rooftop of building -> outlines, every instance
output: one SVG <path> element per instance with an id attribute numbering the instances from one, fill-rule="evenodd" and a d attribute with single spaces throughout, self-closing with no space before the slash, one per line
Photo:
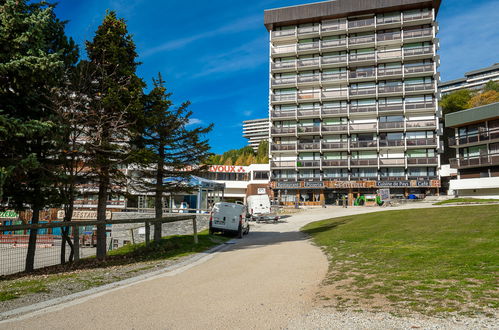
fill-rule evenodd
<path id="1" fill-rule="evenodd" d="M 264 24 L 269 31 L 276 26 L 280 26 L 306 23 L 320 20 L 375 13 L 377 14 L 405 10 L 429 7 L 435 8 L 437 13 L 442 0 L 379 0 L 375 1 L 355 0 L 332 0 L 287 7 L 265 10 L 264 15 Z"/>
<path id="2" fill-rule="evenodd" d="M 442 82 L 439 85 L 439 87 L 447 87 L 447 86 L 456 84 L 461 83 L 465 83 L 470 76 L 472 76 L 487 72 L 496 70 L 499 71 L 499 63 L 496 63 L 492 65 L 487 67 L 475 70 L 470 71 L 465 73 L 465 77 Z"/>
<path id="3" fill-rule="evenodd" d="M 445 115 L 445 122 L 447 127 L 458 127 L 493 119 L 499 118 L 499 102 L 491 104 L 469 109 L 456 112 Z"/>

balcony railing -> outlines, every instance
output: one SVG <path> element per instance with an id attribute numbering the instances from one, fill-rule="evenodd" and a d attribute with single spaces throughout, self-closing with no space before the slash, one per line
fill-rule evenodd
<path id="1" fill-rule="evenodd" d="M 294 29 L 288 29 L 290 30 L 286 30 L 272 31 L 272 37 L 275 38 L 280 37 L 293 36 L 296 34 L 296 30 Z"/>
<path id="2" fill-rule="evenodd" d="M 457 169 L 466 168 L 471 168 L 475 167 L 488 166 L 499 165 L 499 154 L 486 154 L 484 155 L 468 157 L 462 157 L 458 158 L 450 159 L 450 164 L 451 168 L 459 168 Z"/>
<path id="3" fill-rule="evenodd" d="M 433 146 L 437 144 L 437 139 L 433 138 L 425 138 L 423 139 L 407 139 L 406 144 L 407 142 L 407 146 Z"/>
<path id="4" fill-rule="evenodd" d="M 370 43 L 375 41 L 375 35 L 372 35 L 368 36 L 364 36 L 350 37 L 349 40 L 349 45 L 354 45 L 359 44 Z"/>
<path id="5" fill-rule="evenodd" d="M 476 143 L 483 142 L 488 142 L 494 140 L 499 140 L 499 131 L 491 131 L 489 132 L 482 132 L 476 135 L 459 137 L 460 138 L 450 138 L 449 141 L 449 146 L 457 146 Z"/>
<path id="6" fill-rule="evenodd" d="M 320 44 L 319 42 L 312 42 L 310 43 L 304 43 L 298 44 L 298 51 L 303 51 L 317 49 L 319 48 Z"/>
<path id="7" fill-rule="evenodd" d="M 348 160 L 344 159 L 342 160 L 322 160 L 322 166 L 325 167 L 348 167 Z"/>
<path id="8" fill-rule="evenodd" d="M 322 145 L 322 149 L 324 150 L 343 149 L 347 149 L 348 147 L 348 142 L 323 142 Z"/>
<path id="9" fill-rule="evenodd" d="M 405 159 L 403 158 L 380 158 L 380 165 L 389 165 L 393 166 L 394 165 L 405 166 Z"/>
<path id="10" fill-rule="evenodd" d="M 298 160 L 297 163 L 297 167 L 320 167 L 321 160 Z"/>
<path id="11" fill-rule="evenodd" d="M 308 76 L 298 76 L 298 83 L 308 83 L 319 82 L 321 77 L 320 75 L 310 75 Z"/>
<path id="12" fill-rule="evenodd" d="M 296 132 L 296 127 L 275 127 L 271 130 L 273 134 L 295 134 Z"/>
<path id="13" fill-rule="evenodd" d="M 302 92 L 297 94 L 298 100 L 316 99 L 319 99 L 321 95 L 319 92 L 312 92 L 304 93 Z"/>
<path id="14" fill-rule="evenodd" d="M 427 47 L 420 47 L 416 48 L 404 49 L 404 56 L 415 56 L 422 55 L 433 54 L 433 48 L 429 46 L 425 46 Z"/>
<path id="15" fill-rule="evenodd" d="M 298 110 L 297 112 L 297 116 L 300 117 L 319 117 L 321 113 L 321 109 L 310 109 L 306 110 Z"/>
<path id="16" fill-rule="evenodd" d="M 275 118 L 284 117 L 288 118 L 289 117 L 295 117 L 296 115 L 296 111 L 273 111 L 272 113 L 272 117 Z"/>
<path id="17" fill-rule="evenodd" d="M 285 101 L 296 101 L 297 94 L 293 93 L 294 94 L 287 94 L 273 95 L 272 97 L 272 101 L 280 102 Z"/>
<path id="18" fill-rule="evenodd" d="M 378 77 L 388 76 L 397 75 L 401 75 L 402 73 L 402 67 L 398 68 L 388 69 L 378 69 Z"/>
<path id="19" fill-rule="evenodd" d="M 368 113 L 368 112 L 372 113 L 376 113 L 376 105 L 351 105 L 350 108 L 350 112 L 353 113 Z"/>
<path id="20" fill-rule="evenodd" d="M 376 75 L 376 73 L 374 69 L 373 70 L 367 71 L 350 71 L 349 73 L 349 77 L 353 79 L 360 78 L 368 78 L 375 77 Z"/>
<path id="21" fill-rule="evenodd" d="M 404 70 L 405 74 L 418 73 L 433 72 L 434 68 L 432 65 L 420 65 L 416 66 L 404 66 Z"/>
<path id="22" fill-rule="evenodd" d="M 298 127 L 297 130 L 298 134 L 303 133 L 320 133 L 321 129 L 320 126 L 301 126 L 303 127 Z"/>
<path id="23" fill-rule="evenodd" d="M 272 54 L 276 54 L 291 53 L 296 52 L 296 46 L 294 45 L 291 45 L 287 46 L 281 46 L 273 47 L 272 50 Z"/>
<path id="24" fill-rule="evenodd" d="M 436 157 L 416 157 L 412 158 L 407 158 L 407 164 L 410 165 L 434 165 L 438 164 L 438 158 Z"/>
<path id="25" fill-rule="evenodd" d="M 340 23 L 336 22 L 323 22 L 322 25 L 322 31 L 335 31 L 342 30 L 346 29 L 347 25 L 346 21 Z"/>
<path id="26" fill-rule="evenodd" d="M 322 57 L 322 63 L 323 65 L 341 63 L 346 63 L 347 59 L 347 55 L 338 55 L 336 56 L 332 56 Z"/>
<path id="27" fill-rule="evenodd" d="M 379 86 L 378 88 L 378 92 L 379 94 L 396 93 L 402 93 L 403 91 L 403 86 L 401 83 L 400 85 L 388 86 Z"/>
<path id="28" fill-rule="evenodd" d="M 372 158 L 374 159 L 351 159 L 350 161 L 350 165 L 353 166 L 377 166 L 378 164 L 378 159 L 376 158 Z"/>
<path id="29" fill-rule="evenodd" d="M 403 129 L 404 127 L 404 122 L 380 122 L 379 125 L 379 129 Z"/>
<path id="30" fill-rule="evenodd" d="M 348 108 L 346 107 L 338 107 L 336 108 L 323 108 L 322 110 L 322 114 L 325 115 L 332 115 L 343 114 L 347 114 L 348 112 Z"/>
<path id="31" fill-rule="evenodd" d="M 297 77 L 285 77 L 283 78 L 276 78 L 272 80 L 272 85 L 275 86 L 290 84 L 296 84 L 297 80 Z"/>
<path id="32" fill-rule="evenodd" d="M 319 58 L 315 58 L 313 59 L 304 59 L 298 60 L 298 67 L 302 67 L 317 66 L 320 64 L 320 60 Z"/>
<path id="33" fill-rule="evenodd" d="M 390 24 L 395 23 L 399 23 L 401 22 L 401 18 L 400 15 L 396 15 L 398 16 L 379 17 L 377 17 L 377 25 Z"/>
<path id="34" fill-rule="evenodd" d="M 322 128 L 322 132 L 331 132 L 346 131 L 348 130 L 348 126 L 346 125 L 323 125 Z"/>
<path id="35" fill-rule="evenodd" d="M 417 20 L 433 18 L 431 12 L 420 12 L 422 13 L 406 14 L 404 13 L 403 17 L 403 21 L 410 21 Z"/>
<path id="36" fill-rule="evenodd" d="M 402 50 L 400 49 L 394 49 L 396 50 L 382 51 L 378 51 L 377 54 L 377 58 L 381 60 L 384 59 L 400 58 L 402 55 Z"/>
<path id="37" fill-rule="evenodd" d="M 351 88 L 350 91 L 350 96 L 355 96 L 372 95 L 376 95 L 376 87 L 370 87 L 366 88 Z"/>
<path id="38" fill-rule="evenodd" d="M 405 109 L 408 110 L 427 109 L 434 109 L 436 104 L 432 101 L 424 101 L 422 102 L 406 102 L 405 105 Z"/>
<path id="39" fill-rule="evenodd" d="M 347 72 L 342 72 L 340 73 L 323 73 L 322 76 L 322 81 L 325 82 L 330 81 L 343 80 L 347 79 Z"/>
<path id="40" fill-rule="evenodd" d="M 356 131 L 357 130 L 371 130 L 376 131 L 377 127 L 377 123 L 363 123 L 361 124 L 350 124 L 350 130 Z"/>
<path id="41" fill-rule="evenodd" d="M 404 39 L 417 38 L 421 37 L 432 36 L 433 32 L 432 29 L 420 29 L 418 30 L 408 30 L 404 31 L 403 36 L 404 34 Z"/>
<path id="42" fill-rule="evenodd" d="M 284 61 L 280 62 L 276 62 L 272 64 L 272 69 L 286 69 L 295 68 L 296 65 L 296 61 Z"/>
<path id="43" fill-rule="evenodd" d="M 350 142 L 350 147 L 353 148 L 377 148 L 378 146 L 377 140 L 374 140 L 370 141 L 354 141 Z"/>
<path id="44" fill-rule="evenodd" d="M 316 26 L 302 27 L 298 28 L 298 33 L 299 35 L 304 34 L 316 33 L 320 31 L 320 26 L 318 25 L 314 25 Z"/>
<path id="45" fill-rule="evenodd" d="M 350 54 L 349 56 L 349 60 L 353 62 L 362 61 L 369 61 L 374 60 L 376 56 L 374 52 L 370 53 L 354 54 Z"/>
<path id="46" fill-rule="evenodd" d="M 297 150 L 296 145 L 297 144 L 273 144 L 271 148 L 272 151 L 295 151 Z"/>
<path id="47" fill-rule="evenodd" d="M 360 28 L 365 27 L 374 26 L 374 18 L 367 18 L 369 19 L 354 20 L 348 21 L 348 27 L 349 29 Z"/>
<path id="48" fill-rule="evenodd" d="M 429 120 L 425 121 L 410 121 L 406 122 L 406 127 L 409 128 L 423 128 L 434 127 L 436 126 L 436 122 L 433 120 Z"/>
<path id="49" fill-rule="evenodd" d="M 345 38 L 342 39 L 328 40 L 321 41 L 321 47 L 324 48 L 330 48 L 337 47 L 346 46 L 347 42 L 347 39 Z"/>
<path id="50" fill-rule="evenodd" d="M 400 40 L 402 35 L 400 31 L 396 32 L 382 33 L 378 33 L 377 37 L 377 41 L 380 42 L 385 41 Z"/>
<path id="51" fill-rule="evenodd" d="M 432 83 L 424 83 L 422 84 L 405 84 L 405 91 L 408 92 L 429 91 L 435 90 L 434 89 L 434 84 Z"/>
<path id="52" fill-rule="evenodd" d="M 345 90 L 333 91 L 325 91 L 322 93 L 322 97 L 327 98 L 346 98 L 348 95 L 348 89 L 343 89 Z"/>
<path id="53" fill-rule="evenodd" d="M 382 147 L 404 147 L 405 145 L 405 141 L 403 140 L 379 140 L 379 146 Z"/>
<path id="54" fill-rule="evenodd" d="M 378 106 L 378 110 L 379 112 L 398 111 L 402 111 L 404 107 L 403 104 L 404 103 L 392 103 L 388 104 L 379 104 Z"/>
<path id="55" fill-rule="evenodd" d="M 298 150 L 302 151 L 307 150 L 319 150 L 320 148 L 320 143 L 299 143 L 298 146 Z"/>
<path id="56" fill-rule="evenodd" d="M 291 168 L 295 168 L 296 164 L 296 161 L 271 161 L 271 166 L 274 167 L 280 167 L 280 168 L 284 167 Z"/>

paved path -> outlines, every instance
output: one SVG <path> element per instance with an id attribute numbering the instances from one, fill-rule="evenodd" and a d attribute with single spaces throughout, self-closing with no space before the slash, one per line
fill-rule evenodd
<path id="1" fill-rule="evenodd" d="M 293 320 L 303 315 L 312 308 L 312 300 L 327 271 L 328 264 L 325 255 L 299 232 L 299 228 L 312 221 L 338 216 L 380 211 L 380 208 L 335 208 L 308 210 L 288 218 L 281 224 L 254 224 L 250 235 L 221 251 L 209 256 L 193 267 L 182 269 L 124 287 L 84 298 L 37 312 L 6 322 L 0 322 L 0 329 L 66 329 L 76 327 L 80 329 L 275 329 L 286 327 Z M 429 207 L 426 203 L 415 207 Z"/>

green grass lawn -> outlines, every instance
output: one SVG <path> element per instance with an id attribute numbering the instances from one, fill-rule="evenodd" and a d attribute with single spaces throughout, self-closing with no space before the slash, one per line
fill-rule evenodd
<path id="1" fill-rule="evenodd" d="M 484 199 L 466 198 L 453 198 L 455 199 L 451 199 L 438 202 L 433 204 L 434 205 L 441 205 L 457 203 L 482 203 L 499 202 L 499 199 Z"/>
<path id="2" fill-rule="evenodd" d="M 494 205 L 391 211 L 344 217 L 312 223 L 302 229 L 311 235 L 315 243 L 323 247 L 330 258 L 330 270 L 321 295 L 324 300 L 330 300 L 337 307 L 356 307 L 376 310 L 381 308 L 396 312 L 420 312 L 426 314 L 437 314 L 442 312 L 487 313 L 499 307 L 498 282 L 499 268 L 499 206 Z"/>

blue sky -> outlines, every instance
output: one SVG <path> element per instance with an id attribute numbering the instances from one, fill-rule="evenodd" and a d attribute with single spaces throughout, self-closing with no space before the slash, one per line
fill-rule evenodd
<path id="1" fill-rule="evenodd" d="M 268 34 L 263 24 L 263 10 L 267 9 L 313 2 L 302 0 L 212 0 L 208 1 L 148 0 L 60 0 L 56 11 L 60 19 L 68 20 L 67 31 L 83 48 L 84 41 L 92 38 L 107 9 L 117 10 L 118 16 L 127 19 L 129 31 L 134 36 L 141 63 L 139 75 L 151 86 L 151 78 L 161 71 L 177 105 L 186 100 L 192 101 L 193 124 L 215 123 L 214 131 L 208 135 L 213 151 L 219 153 L 230 149 L 243 147 L 247 142 L 242 136 L 242 120 L 264 118 L 268 111 Z M 443 81 L 461 77 L 466 72 L 499 62 L 499 0 L 443 0 L 438 17 L 440 32 L 441 77 Z"/>

